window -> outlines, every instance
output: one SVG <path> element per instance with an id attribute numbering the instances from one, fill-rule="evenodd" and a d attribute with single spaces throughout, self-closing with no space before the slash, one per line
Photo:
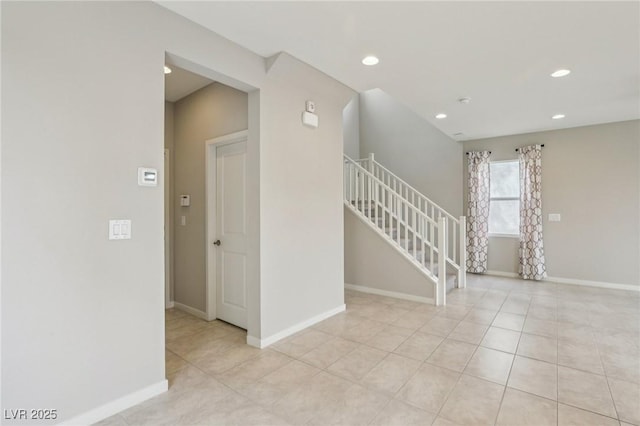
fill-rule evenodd
<path id="1" fill-rule="evenodd" d="M 490 162 L 490 198 L 489 221 L 489 234 L 496 236 L 519 236 L 519 161 L 515 160 L 506 161 Z"/>

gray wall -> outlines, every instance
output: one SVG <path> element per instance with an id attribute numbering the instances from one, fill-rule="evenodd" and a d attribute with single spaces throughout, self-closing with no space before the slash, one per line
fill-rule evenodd
<path id="1" fill-rule="evenodd" d="M 173 248 L 174 252 L 175 301 L 204 312 L 206 308 L 206 196 L 205 192 L 206 170 L 205 142 L 209 139 L 248 129 L 248 97 L 246 93 L 219 83 L 213 83 L 175 102 L 175 134 L 174 179 L 175 191 L 172 200 L 175 214 L 173 222 L 175 235 Z M 189 194 L 191 198 L 191 207 L 181 207 L 179 198 L 181 194 Z M 186 226 L 181 226 L 181 216 L 186 216 Z"/>
<path id="2" fill-rule="evenodd" d="M 426 298 L 434 298 L 433 283 L 421 273 L 405 258 L 382 237 L 375 232 L 352 212 L 345 207 L 344 211 L 345 221 L 345 248 L 345 283 L 380 290 L 399 293 Z"/>
<path id="3" fill-rule="evenodd" d="M 318 71 L 284 53 L 268 60 L 270 65 L 265 84 L 261 87 L 261 128 L 260 197 L 262 320 L 262 338 L 268 338 L 291 325 L 339 307 L 344 303 L 343 204 L 342 200 L 343 110 L 355 92 Z M 317 130 L 302 126 L 301 116 L 306 100 L 315 100 L 319 123 Z"/>
<path id="4" fill-rule="evenodd" d="M 343 114 L 343 129 L 344 149 L 344 153 L 352 159 L 360 159 L 360 129 L 359 96 L 355 96 L 347 105 L 344 109 Z"/>
<path id="5" fill-rule="evenodd" d="M 289 56 L 272 63 L 268 77 L 265 59 L 151 2 L 2 2 L 2 226 L 2 407 L 49 407 L 59 409 L 59 422 L 79 416 L 93 420 L 91 410 L 150 387 L 158 390 L 164 383 L 164 323 L 163 182 L 156 188 L 138 187 L 135 174 L 138 166 L 156 167 L 163 174 L 164 75 L 162 71 L 167 51 L 177 65 L 249 93 L 249 207 L 255 213 L 250 219 L 251 244 L 249 332 L 256 338 L 277 334 L 343 303 L 343 215 L 341 197 L 342 111 L 355 92 Z M 108 241 L 107 222 L 114 218 L 132 218 L 132 240 Z M 317 100 L 321 128 L 316 131 L 301 127 L 300 118 L 306 99 Z"/>
<path id="6" fill-rule="evenodd" d="M 462 215 L 462 164 L 460 160 L 462 145 L 450 138 L 414 112 L 379 89 L 375 89 L 360 94 L 360 154 L 364 157 L 373 151 L 377 161 L 455 216 Z"/>
<path id="7" fill-rule="evenodd" d="M 640 231 L 638 220 L 640 213 L 640 164 L 639 159 L 640 121 L 623 122 L 470 141 L 464 143 L 465 150 L 491 150 L 491 160 L 517 159 L 515 148 L 532 144 L 543 144 L 543 194 L 544 238 L 547 272 L 550 277 L 624 284 L 639 285 Z M 517 274 L 518 256 L 518 239 L 493 237 L 489 243 L 489 270 Z M 561 213 L 562 222 L 548 222 L 548 213 Z M 465 158 L 465 204 L 467 200 Z"/>

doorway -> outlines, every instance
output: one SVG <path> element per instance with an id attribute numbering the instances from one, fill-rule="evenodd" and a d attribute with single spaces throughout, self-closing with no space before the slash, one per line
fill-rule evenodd
<path id="1" fill-rule="evenodd" d="M 165 252 L 169 269 L 165 272 L 173 279 L 169 285 L 172 298 L 168 306 L 209 321 L 221 319 L 247 330 L 247 341 L 251 344 L 259 340 L 260 321 L 259 300 L 259 152 L 259 113 L 260 93 L 258 89 L 168 53 L 165 64 L 173 70 L 165 76 L 165 148 L 169 150 L 169 161 L 166 165 L 166 178 L 170 178 L 170 195 L 165 200 L 165 214 L 171 216 L 169 220 L 171 241 Z M 223 182 L 229 191 L 216 191 L 218 181 Z M 216 224 L 215 219 L 226 216 L 226 220 Z M 220 213 L 216 212 L 217 205 L 223 206 Z M 179 330 L 171 330 L 171 335 L 177 335 Z M 218 192 L 222 194 L 219 203 L 216 197 Z M 221 176 L 217 176 L 219 162 Z M 212 245 L 220 239 L 220 246 Z"/>

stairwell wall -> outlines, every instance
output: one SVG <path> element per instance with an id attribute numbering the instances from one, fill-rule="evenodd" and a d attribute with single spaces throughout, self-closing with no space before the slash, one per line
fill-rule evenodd
<path id="1" fill-rule="evenodd" d="M 395 174 L 456 217 L 463 215 L 462 204 L 462 144 L 455 141 L 443 133 L 422 117 L 381 90 L 375 89 L 360 94 L 360 155 L 365 158 L 369 153 L 374 153 L 376 160 Z"/>
<path id="2" fill-rule="evenodd" d="M 361 158 L 360 153 L 360 132 L 359 125 L 360 127 L 359 108 L 359 96 L 355 96 L 346 106 L 343 111 L 343 129 L 344 153 L 352 159 L 357 159 Z"/>
<path id="3" fill-rule="evenodd" d="M 359 114 L 360 158 L 364 157 L 373 152 L 377 161 L 456 217 L 462 215 L 462 145 L 445 135 L 423 118 L 378 88 L 359 94 Z M 345 283 L 426 298 L 433 298 L 433 284 L 389 245 L 345 208 Z"/>

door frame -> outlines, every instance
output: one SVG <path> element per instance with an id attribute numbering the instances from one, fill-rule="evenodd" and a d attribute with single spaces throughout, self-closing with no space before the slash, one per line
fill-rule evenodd
<path id="1" fill-rule="evenodd" d="M 171 172 L 171 150 L 164 148 L 164 179 L 163 183 L 164 187 L 164 230 L 165 276 L 165 309 L 173 308 L 174 304 L 172 298 L 173 280 L 173 206 L 172 202 L 173 198 L 171 181 L 172 177 Z"/>
<path id="2" fill-rule="evenodd" d="M 206 257 L 205 261 L 206 271 L 206 310 L 207 320 L 211 321 L 217 318 L 216 305 L 217 307 L 217 293 L 216 270 L 217 267 L 216 250 L 211 246 L 217 235 L 216 216 L 216 210 L 217 206 L 216 195 L 216 175 L 217 171 L 216 158 L 216 149 L 221 146 L 244 141 L 248 142 L 249 135 L 248 130 L 244 130 L 211 139 L 205 142 L 206 173 L 205 188 L 206 210 Z"/>

